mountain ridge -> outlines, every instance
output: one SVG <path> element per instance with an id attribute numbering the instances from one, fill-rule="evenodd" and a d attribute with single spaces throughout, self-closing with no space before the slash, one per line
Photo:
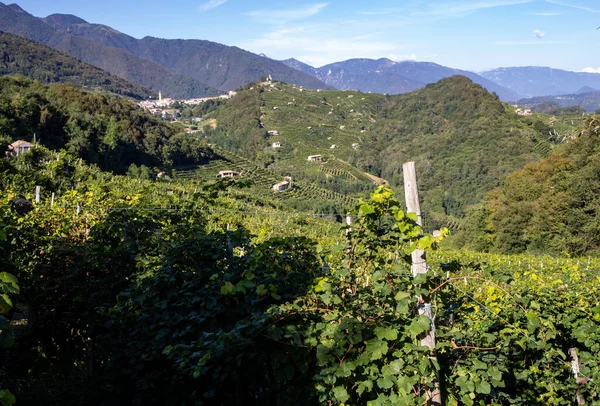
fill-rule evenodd
<path id="1" fill-rule="evenodd" d="M 588 113 L 594 113 L 600 109 L 600 91 L 591 91 L 593 92 L 581 93 L 576 93 L 564 95 L 548 96 L 542 96 L 531 98 L 517 100 L 518 105 L 524 107 L 533 108 L 542 103 L 553 103 L 563 108 L 579 106 L 584 109 Z"/>
<path id="2" fill-rule="evenodd" d="M 140 58 L 123 50 L 104 46 L 88 39 L 75 36 L 64 30 L 58 30 L 46 23 L 19 8 L 20 12 L 0 2 L 0 30 L 23 36 L 69 54 L 81 60 L 131 82 L 141 85 L 155 91 L 160 91 L 173 97 L 185 98 L 219 94 L 218 90 L 194 79 L 178 75 L 151 61 Z"/>
<path id="3" fill-rule="evenodd" d="M 0 32 L 0 75 L 8 75 L 21 74 L 42 83 L 71 83 L 79 87 L 91 87 L 98 88 L 111 93 L 134 98 L 139 100 L 156 96 L 156 93 L 111 74 L 84 62 L 66 53 L 59 51 L 40 43 L 15 34 Z"/>
<path id="4" fill-rule="evenodd" d="M 523 67 L 503 67 L 479 73 L 484 77 L 510 89 L 517 91 L 525 98 L 574 94 L 583 87 L 590 87 L 596 89 L 600 89 L 600 74 L 581 72 L 575 72 L 547 67 L 537 66 L 525 66 Z"/>
<path id="5" fill-rule="evenodd" d="M 456 75 L 462 75 L 468 77 L 476 83 L 480 84 L 490 91 L 498 94 L 502 100 L 508 101 L 520 98 L 518 93 L 495 83 L 472 72 L 451 68 L 430 62 L 402 61 L 398 62 L 385 58 L 374 59 L 364 58 L 356 58 L 334 63 L 315 68 L 292 58 L 281 62 L 315 76 L 326 83 L 339 89 L 346 90 L 354 89 L 363 91 L 392 94 L 403 94 L 421 88 L 430 83 L 434 83 L 444 78 Z"/>
<path id="6" fill-rule="evenodd" d="M 105 46 L 121 49 L 140 57 L 156 63 L 175 73 L 193 78 L 223 91 L 232 90 L 249 82 L 258 80 L 262 76 L 271 75 L 279 80 L 311 88 L 327 88 L 327 85 L 312 76 L 300 73 L 275 60 L 257 55 L 234 46 L 229 46 L 206 40 L 192 39 L 165 39 L 149 36 L 138 39 L 102 24 L 84 22 L 80 19 L 75 22 L 72 15 L 62 14 L 53 14 L 44 21 L 52 27 L 63 27 L 74 35 L 91 40 Z"/>

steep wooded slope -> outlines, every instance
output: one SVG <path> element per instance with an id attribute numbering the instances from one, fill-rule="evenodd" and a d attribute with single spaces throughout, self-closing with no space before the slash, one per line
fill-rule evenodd
<path id="1" fill-rule="evenodd" d="M 99 89 L 104 91 L 138 99 L 146 99 L 150 96 L 155 96 L 155 93 L 143 88 L 77 59 L 67 54 L 21 36 L 8 33 L 0 33 L 0 75 L 20 74 L 44 83 L 64 82 L 91 89 Z"/>

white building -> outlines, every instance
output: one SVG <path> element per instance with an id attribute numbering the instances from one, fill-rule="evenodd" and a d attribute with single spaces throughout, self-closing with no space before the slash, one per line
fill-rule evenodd
<path id="1" fill-rule="evenodd" d="M 272 186 L 273 190 L 276 192 L 280 192 L 285 190 L 289 187 L 290 183 L 287 181 L 282 181 Z"/>
<path id="2" fill-rule="evenodd" d="M 7 153 L 13 156 L 17 156 L 22 153 L 26 152 L 30 150 L 34 147 L 34 145 L 26 141 L 22 140 L 19 140 L 9 145 Z"/>
<path id="3" fill-rule="evenodd" d="M 236 176 L 239 176 L 239 172 L 234 171 L 230 170 L 223 170 L 225 171 L 220 171 L 218 175 L 216 176 L 219 178 L 223 178 L 227 177 L 232 178 Z"/>

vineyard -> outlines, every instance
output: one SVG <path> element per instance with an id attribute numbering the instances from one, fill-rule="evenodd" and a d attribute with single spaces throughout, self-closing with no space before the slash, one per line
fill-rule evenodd
<path id="1" fill-rule="evenodd" d="M 320 166 L 320 170 L 326 173 L 330 174 L 334 176 L 342 176 L 349 180 L 368 182 L 372 182 L 371 178 L 364 174 L 354 167 L 347 163 L 337 159 L 331 159 L 324 163 Z"/>
<path id="2" fill-rule="evenodd" d="M 108 175 L 64 154 L 39 156 L 40 161 L 17 162 L 4 178 L 0 201 L 0 246 L 3 269 L 19 279 L 0 274 L 4 312 L 16 335 L 7 339 L 5 326 L 0 337 L 13 346 L 3 350 L 2 383 L 22 404 L 47 403 L 47 393 L 53 393 L 50 403 L 73 404 L 121 401 L 130 404 L 349 404 L 359 405 L 422 404 L 438 378 L 446 405 L 570 405 L 575 398 L 590 404 L 599 404 L 597 383 L 600 379 L 600 261 L 595 258 L 568 259 L 546 256 L 509 256 L 446 251 L 442 235 L 425 235 L 389 189 L 381 187 L 355 207 L 351 227 L 281 207 L 227 181 L 152 182 Z M 430 273 L 413 279 L 406 257 L 416 247 L 427 250 Z M 36 184 L 44 184 L 39 203 L 33 203 L 29 212 L 17 213 L 10 201 L 19 193 L 32 200 Z M 434 325 L 436 334 L 435 360 L 419 338 Z M 434 318 L 417 315 L 418 297 L 429 296 Z M 12 399 L 4 390 L 5 403 Z"/>
<path id="3" fill-rule="evenodd" d="M 207 164 L 188 167 L 184 167 L 174 170 L 174 179 L 207 181 L 214 180 L 220 171 L 233 170 L 240 174 L 235 179 L 252 181 L 252 191 L 259 196 L 271 196 L 275 201 L 282 202 L 295 199 L 306 200 L 315 199 L 329 201 L 335 204 L 344 212 L 344 208 L 349 208 L 356 202 L 356 198 L 319 187 L 310 183 L 299 181 L 293 181 L 291 188 L 281 192 L 273 192 L 272 186 L 283 179 L 271 171 L 260 168 L 250 161 L 231 152 L 214 146 L 214 151 L 221 159 L 210 160 Z M 340 162 L 339 167 L 344 168 L 344 164 Z M 363 175 L 363 179 L 369 179 Z M 349 174 L 348 169 L 344 169 Z"/>
<path id="4" fill-rule="evenodd" d="M 599 192 L 597 122 L 593 117 L 561 157 L 544 121 L 513 118 L 511 109 L 478 87 L 455 78 L 400 98 L 335 91 L 318 92 L 278 83 L 268 88 L 249 87 L 204 117 L 233 126 L 203 129 L 231 149 L 177 133 L 177 128 L 143 115 L 109 122 L 73 104 L 69 124 L 55 135 L 70 151 L 39 146 L 0 162 L 0 404 L 110 405 L 427 405 L 432 394 L 441 396 L 444 405 L 600 405 L 600 269 L 597 212 Z M 424 205 L 432 209 L 421 216 L 407 212 L 402 199 L 380 178 L 368 176 L 351 163 L 364 156 L 398 187 L 408 149 L 414 148 L 416 165 L 424 169 Z M 20 132 L 38 128 L 36 111 L 21 115 L 36 98 L 6 97 L 13 123 L 35 123 Z M 450 249 L 455 234 L 475 231 L 492 254 Z M 246 139 L 257 149 L 256 160 L 248 158 L 235 137 Z M 289 188 L 275 193 L 272 185 L 289 180 Z M 520 156 L 497 157 L 507 149 L 522 152 Z M 520 168 L 534 156 L 550 158 Z M 250 130 L 232 128 L 241 121 L 253 126 Z M 412 274 L 414 265 L 424 266 L 424 274 Z M 435 334 L 435 343 L 429 348 L 423 340 Z M 105 171 L 118 158 L 118 171 Z M 574 126 L 560 117 L 560 129 Z M 320 154 L 324 160 L 307 161 L 312 154 Z M 501 250 L 528 254 L 500 255 Z M 458 200 L 473 191 L 473 200 Z M 225 170 L 233 177 L 216 177 Z M 124 128 L 129 138 L 118 138 Z"/>

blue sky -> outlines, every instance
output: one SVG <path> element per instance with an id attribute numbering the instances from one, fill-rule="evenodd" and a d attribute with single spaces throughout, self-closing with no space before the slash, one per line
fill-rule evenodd
<path id="1" fill-rule="evenodd" d="M 247 0 L 179 0 L 170 2 L 162 0 L 105 0 L 101 1 L 73 0 L 21 0 L 17 3 L 31 14 L 42 17 L 54 13 L 74 14 L 90 22 L 105 24 L 137 38 L 148 36 L 168 38 L 205 39 L 239 47 L 277 59 L 293 57 L 315 66 L 357 57 L 429 61 L 452 67 L 479 71 L 504 66 L 548 66 L 576 71 L 584 70 L 600 72 L 600 55 L 597 51 L 600 39 L 600 0 L 372 0 L 368 1 L 342 0 L 291 1 Z"/>

